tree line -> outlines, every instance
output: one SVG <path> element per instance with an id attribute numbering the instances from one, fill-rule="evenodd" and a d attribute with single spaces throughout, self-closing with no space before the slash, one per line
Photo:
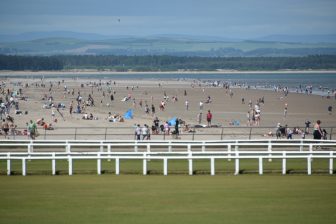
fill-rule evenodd
<path id="1" fill-rule="evenodd" d="M 336 69 L 336 56 L 332 55 L 317 55 L 301 57 L 198 57 L 176 56 L 149 56 L 125 56 L 103 55 L 98 56 L 90 55 L 80 55 L 36 56 L 18 56 L 0 55 L 0 70 L 34 70 L 32 71 L 49 70 L 80 69 L 112 70 L 114 71 L 165 71 L 188 70 L 213 71 L 221 69 L 230 70 L 250 71 L 257 70 L 263 71 L 270 70 L 283 70 L 288 69 L 297 70 L 320 69 Z"/>

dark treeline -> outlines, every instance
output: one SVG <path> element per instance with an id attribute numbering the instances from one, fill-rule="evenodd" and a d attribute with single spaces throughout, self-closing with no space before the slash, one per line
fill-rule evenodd
<path id="1" fill-rule="evenodd" d="M 13 56 L 0 55 L 0 70 L 51 70 L 74 69 L 99 69 L 97 70 L 109 69 L 117 71 L 126 71 L 130 70 L 137 71 L 172 71 L 181 69 L 186 70 L 197 70 L 212 71 L 220 69 L 228 69 L 245 71 L 250 70 L 278 70 L 291 69 L 296 70 L 319 69 L 336 69 L 336 56 L 328 55 L 321 55 L 301 57 L 188 57 L 166 56 L 92 56 L 90 55 L 76 56 Z"/>

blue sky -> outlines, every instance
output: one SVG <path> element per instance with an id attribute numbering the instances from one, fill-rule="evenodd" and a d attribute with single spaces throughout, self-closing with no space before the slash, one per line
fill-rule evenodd
<path id="1" fill-rule="evenodd" d="M 70 31 L 102 34 L 107 35 L 136 35 L 140 36 L 162 34 L 204 35 L 237 38 L 252 38 L 274 34 L 304 35 L 311 34 L 336 34 L 336 0 L 210 0 L 89 0 L 0 0 L 0 34 L 14 34 L 28 32 L 53 31 Z"/>

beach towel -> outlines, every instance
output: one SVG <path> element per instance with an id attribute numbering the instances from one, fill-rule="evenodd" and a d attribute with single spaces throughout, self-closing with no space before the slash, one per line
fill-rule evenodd
<path id="1" fill-rule="evenodd" d="M 124 118 L 127 119 L 133 119 L 133 111 L 134 110 L 130 109 L 124 114 Z"/>

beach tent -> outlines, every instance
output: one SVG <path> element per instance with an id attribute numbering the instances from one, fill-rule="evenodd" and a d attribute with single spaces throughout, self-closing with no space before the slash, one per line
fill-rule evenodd
<path id="1" fill-rule="evenodd" d="M 124 114 L 124 118 L 127 119 L 133 119 L 133 111 L 134 110 L 130 109 Z"/>
<path id="2" fill-rule="evenodd" d="M 176 119 L 178 118 L 174 117 L 168 121 L 169 126 L 174 126 L 176 123 Z"/>

